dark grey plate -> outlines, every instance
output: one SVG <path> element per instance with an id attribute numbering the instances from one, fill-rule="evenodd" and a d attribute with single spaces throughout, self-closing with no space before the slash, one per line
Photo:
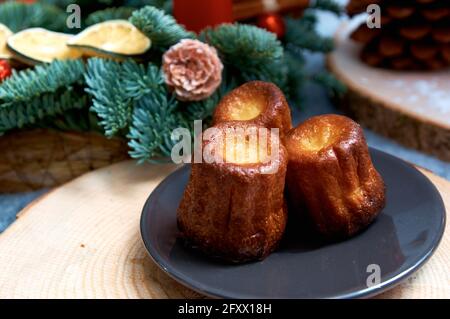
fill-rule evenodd
<path id="1" fill-rule="evenodd" d="M 237 298 L 352 298 L 373 296 L 391 288 L 406 278 L 423 265 L 436 249 L 444 232 L 445 220 L 445 210 L 442 199 L 433 184 L 421 173 L 413 167 L 399 159 L 377 150 L 371 150 L 374 164 L 384 178 L 387 188 L 387 206 L 374 223 L 368 229 L 352 239 L 338 243 L 328 244 L 309 243 L 291 236 L 285 239 L 279 249 L 263 261 L 241 265 L 231 265 L 220 263 L 184 247 L 177 237 L 176 212 L 190 173 L 190 166 L 185 166 L 168 177 L 153 191 L 144 207 L 141 222 L 141 232 L 144 243 L 152 258 L 165 272 L 181 283 L 203 294 L 214 297 Z M 381 273 L 381 281 L 375 286 L 368 286 L 367 281 L 372 282 L 378 266 Z"/>

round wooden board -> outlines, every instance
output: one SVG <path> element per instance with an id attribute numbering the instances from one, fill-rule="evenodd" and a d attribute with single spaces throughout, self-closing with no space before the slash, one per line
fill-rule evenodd
<path id="1" fill-rule="evenodd" d="M 177 166 L 145 165 L 138 166 L 132 161 L 126 161 L 85 175 L 55 190 L 33 203 L 20 213 L 18 220 L 0 236 L 0 298 L 201 298 L 202 296 L 177 283 L 160 270 L 148 257 L 140 238 L 139 225 L 141 210 L 150 192 Z M 450 298 L 450 233 L 447 226 L 445 237 L 434 256 L 422 269 L 406 282 L 381 296 L 385 298 Z M 450 209 L 450 183 L 425 171 L 442 193 L 448 212 Z"/>
<path id="2" fill-rule="evenodd" d="M 335 36 L 336 50 L 328 56 L 328 67 L 348 88 L 347 94 L 338 101 L 343 110 L 365 126 L 383 135 L 396 140 L 405 145 L 428 153 L 446 161 L 450 161 L 450 69 L 431 72 L 404 72 L 381 69 L 370 67 L 359 60 L 360 45 L 349 39 L 349 34 L 358 25 L 359 21 L 351 21 L 343 24 Z"/>

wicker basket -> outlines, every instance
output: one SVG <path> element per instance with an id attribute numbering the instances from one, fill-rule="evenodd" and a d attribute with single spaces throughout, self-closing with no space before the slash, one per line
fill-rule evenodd
<path id="1" fill-rule="evenodd" d="M 126 141 L 119 139 L 108 139 L 97 133 L 63 132 L 45 129 L 38 129 L 27 131 L 13 132 L 0 137 L 0 192 L 5 193 L 29 191 L 60 185 L 91 170 L 97 169 L 128 158 Z"/>

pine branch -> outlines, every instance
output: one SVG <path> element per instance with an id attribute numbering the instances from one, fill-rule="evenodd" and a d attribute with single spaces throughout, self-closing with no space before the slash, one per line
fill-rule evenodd
<path id="1" fill-rule="evenodd" d="M 84 19 L 90 14 L 100 10 L 103 10 L 109 7 L 117 7 L 126 6 L 123 0 L 98 0 L 94 1 L 90 0 L 37 0 L 41 3 L 50 4 L 56 6 L 60 8 L 65 12 L 68 5 L 73 4 L 78 5 L 81 9 L 81 14 Z"/>
<path id="2" fill-rule="evenodd" d="M 87 96 L 79 94 L 72 89 L 62 90 L 60 94 L 44 94 L 29 101 L 17 103 L 0 109 L 0 134 L 1 134 L 11 129 L 24 127 L 38 122 L 48 117 L 63 114 L 68 110 L 79 109 L 86 107 L 88 102 Z"/>
<path id="3" fill-rule="evenodd" d="M 57 115 L 65 115 L 68 110 L 77 109 L 87 106 L 88 97 L 83 94 L 78 93 L 84 82 L 83 74 L 85 69 L 82 60 L 68 60 L 66 61 L 55 61 L 49 64 L 36 66 L 34 69 L 29 69 L 14 73 L 0 85 L 0 132 L 4 132 L 11 129 L 24 127 L 32 124 L 38 125 L 43 121 L 47 121 L 49 117 Z"/>
<path id="4" fill-rule="evenodd" d="M 285 54 L 288 71 L 288 93 L 290 98 L 298 101 L 303 98 L 301 88 L 305 82 L 313 81 L 325 87 L 330 95 L 341 95 L 345 90 L 345 86 L 333 76 L 327 72 L 323 72 L 313 75 L 308 74 L 305 69 L 305 50 L 309 50 L 315 52 L 330 52 L 334 47 L 332 39 L 320 36 L 316 31 L 317 17 L 315 11 L 308 9 L 300 19 L 296 19 L 287 17 L 285 20 L 286 24 L 286 33 L 284 40 L 286 50 Z M 337 14 L 342 13 L 342 8 L 331 0 L 319 0 L 312 2 L 311 9 L 319 9 L 331 11 Z"/>
<path id="5" fill-rule="evenodd" d="M 163 11 L 151 6 L 147 6 L 134 12 L 129 21 L 134 25 L 152 40 L 152 47 L 159 49 L 164 50 L 175 44 L 185 38 L 195 38 L 194 34 L 187 31 L 182 26 L 178 24 L 172 16 L 168 15 Z"/>
<path id="6" fill-rule="evenodd" d="M 98 124 L 98 118 L 95 114 L 90 111 L 88 106 L 90 102 L 87 96 L 86 102 L 84 106 L 78 109 L 72 109 L 64 112 L 64 114 L 59 114 L 45 118 L 43 120 L 33 124 L 33 127 L 48 128 L 63 131 L 92 132 L 96 132 L 103 135 L 103 130 Z"/>
<path id="7" fill-rule="evenodd" d="M 239 24 L 226 24 L 213 29 L 206 29 L 200 37 L 218 49 L 224 63 L 232 68 L 241 75 L 244 81 L 257 80 L 271 81 L 281 86 L 285 85 L 286 77 L 286 71 L 283 67 L 282 61 L 283 55 L 283 47 L 274 34 L 255 26 Z"/>
<path id="8" fill-rule="evenodd" d="M 124 73 L 122 65 L 118 62 L 99 58 L 90 58 L 88 62 L 87 74 L 85 76 L 87 86 L 86 90 L 93 98 L 93 104 L 90 109 L 100 118 L 99 124 L 104 128 L 106 136 L 111 137 L 117 134 L 122 130 L 127 128 L 131 122 L 132 110 L 132 100 L 128 96 L 125 87 L 122 82 L 122 77 Z"/>
<path id="9" fill-rule="evenodd" d="M 61 8 L 65 8 L 70 4 L 78 4 L 79 1 L 75 0 L 41 0 L 38 2 L 42 3 L 55 6 Z"/>
<path id="10" fill-rule="evenodd" d="M 183 115 L 183 121 L 187 124 L 184 126 L 189 127 L 193 126 L 193 122 L 197 120 L 203 120 L 207 119 L 211 117 L 213 113 L 215 108 L 223 96 L 220 92 L 217 92 L 209 98 L 205 100 L 196 102 L 188 103 L 184 105 L 185 111 Z"/>
<path id="11" fill-rule="evenodd" d="M 315 24 L 312 24 L 310 19 L 308 20 L 287 18 L 285 19 L 286 25 L 286 29 L 285 42 L 291 45 L 294 45 L 300 48 L 320 52 L 330 52 L 334 47 L 332 39 L 320 36 L 315 30 Z"/>
<path id="12" fill-rule="evenodd" d="M 86 18 L 85 23 L 88 26 L 96 24 L 102 22 L 110 20 L 117 20 L 115 19 L 127 20 L 135 9 L 131 7 L 113 7 L 102 10 L 96 11 L 92 13 Z"/>
<path id="13" fill-rule="evenodd" d="M 339 81 L 334 75 L 326 71 L 324 71 L 317 74 L 313 75 L 312 80 L 317 83 L 323 86 L 328 92 L 331 96 L 339 96 L 343 95 L 346 91 L 347 90 L 346 86 Z"/>
<path id="14" fill-rule="evenodd" d="M 140 8 L 144 6 L 151 6 L 155 7 L 164 11 L 168 14 L 171 14 L 173 10 L 173 4 L 172 0 L 127 0 L 129 1 L 125 1 L 126 5 L 138 8 Z"/>
<path id="15" fill-rule="evenodd" d="M 220 86 L 212 96 L 202 101 L 192 102 L 188 102 L 180 103 L 179 112 L 183 118 L 182 122 L 187 123 L 183 126 L 193 129 L 193 122 L 197 120 L 204 120 L 205 124 L 209 124 L 210 120 L 217 105 L 224 96 L 233 89 L 238 86 L 236 82 L 232 79 L 228 80 L 225 75 L 222 82 Z"/>
<path id="16" fill-rule="evenodd" d="M 289 54 L 291 58 L 295 59 L 298 64 L 299 67 L 304 68 L 306 64 L 305 52 L 304 49 L 290 43 L 285 44 L 285 54 Z"/>
<path id="17" fill-rule="evenodd" d="M 207 120 L 208 123 L 215 107 L 220 100 L 235 84 L 228 85 L 223 81 L 221 87 L 209 98 L 202 101 L 189 103 L 187 102 L 178 102 L 173 95 L 169 94 L 166 88 L 160 71 L 157 67 L 150 65 L 146 69 L 141 65 L 134 63 L 127 64 L 126 78 L 125 82 L 130 96 L 135 100 L 134 107 L 133 117 L 128 136 L 130 140 L 129 145 L 131 149 L 130 155 L 142 162 L 146 161 L 155 162 L 158 157 L 171 155 L 172 146 L 176 143 L 171 138 L 172 131 L 177 128 L 188 128 L 192 133 L 193 129 L 193 124 L 195 120 Z"/>
<path id="18" fill-rule="evenodd" d="M 123 82 L 126 89 L 127 96 L 133 100 L 137 100 L 150 93 L 165 90 L 165 86 L 163 76 L 161 70 L 153 64 L 148 64 L 147 67 L 132 60 L 127 60 L 123 65 L 124 75 Z"/>
<path id="19" fill-rule="evenodd" d="M 317 9 L 322 10 L 329 11 L 338 15 L 340 15 L 344 13 L 344 8 L 334 1 L 332 0 L 315 0 L 310 7 L 312 9 Z"/>
<path id="20" fill-rule="evenodd" d="M 155 162 L 155 158 L 163 156 L 170 156 L 173 145 L 177 142 L 171 140 L 172 131 L 177 128 L 188 128 L 193 134 L 193 125 L 195 120 L 204 120 L 205 125 L 209 124 L 213 112 L 216 106 L 223 96 L 236 86 L 236 82 L 227 82 L 225 78 L 218 90 L 209 98 L 205 100 L 197 102 L 180 102 L 176 100 L 174 96 L 168 93 L 159 69 L 154 66 L 148 65 L 146 73 L 143 65 L 131 64 L 126 68 L 129 70 L 126 74 L 134 74 L 136 80 L 130 82 L 126 85 L 135 101 L 134 108 L 133 119 L 128 136 L 130 140 L 129 146 L 132 150 L 129 154 L 134 158 L 139 159 L 140 162 L 148 161 Z M 139 85 L 133 85 L 129 83 L 139 83 Z M 140 71 L 135 71 L 137 67 Z M 135 86 L 136 90 L 132 89 Z"/>
<path id="21" fill-rule="evenodd" d="M 61 88 L 68 87 L 75 85 L 79 85 L 83 84 L 84 64 L 81 60 L 67 60 L 63 61 L 55 61 L 49 64 L 36 66 L 34 69 L 29 69 L 18 72 L 14 71 L 13 75 L 5 80 L 0 86 L 0 108 L 7 107 L 14 104 L 31 100 L 43 94 L 53 93 Z"/>
<path id="22" fill-rule="evenodd" d="M 0 4 L 0 23 L 4 24 L 14 32 L 17 32 L 29 28 L 36 27 L 40 27 L 55 31 L 63 31 L 66 27 L 66 15 L 64 11 L 55 6 L 47 4 L 39 3 L 28 4 L 12 1 L 7 1 L 7 2 Z"/>
<path id="23" fill-rule="evenodd" d="M 114 5 L 117 1 L 118 0 L 98 0 L 95 2 L 97 2 L 105 6 L 110 6 Z"/>
<path id="24" fill-rule="evenodd" d="M 285 55 L 285 62 L 289 71 L 288 74 L 288 88 L 287 92 L 288 98 L 293 100 L 297 103 L 292 103 L 300 108 L 299 101 L 303 99 L 302 93 L 301 92 L 301 88 L 306 81 L 308 77 L 305 71 L 304 60 L 299 58 L 288 51 Z"/>
<path id="25" fill-rule="evenodd" d="M 301 17 L 302 18 L 296 19 L 295 19 L 303 24 L 305 28 L 310 29 L 315 29 L 318 22 L 317 13 L 312 10 L 306 10 Z"/>
<path id="26" fill-rule="evenodd" d="M 280 42 L 276 38 L 274 34 L 255 26 L 239 24 L 225 24 L 213 29 L 206 29 L 202 35 L 205 40 L 219 50 L 229 64 L 233 64 L 239 67 L 248 68 L 273 59 L 278 60 L 283 56 L 283 49 Z"/>
<path id="27" fill-rule="evenodd" d="M 177 116 L 174 114 L 177 107 L 177 102 L 173 97 L 169 98 L 163 92 L 156 94 L 150 94 L 145 96 L 136 103 L 128 137 L 130 140 L 128 145 L 131 149 L 130 156 L 139 160 L 139 162 L 152 161 L 156 158 L 162 156 L 169 156 L 172 148 L 175 143 L 171 138 L 172 131 L 180 126 Z"/>

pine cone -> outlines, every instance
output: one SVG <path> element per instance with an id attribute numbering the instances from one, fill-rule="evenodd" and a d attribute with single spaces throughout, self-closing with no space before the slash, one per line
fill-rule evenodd
<path id="1" fill-rule="evenodd" d="M 186 101 L 198 101 L 203 100 L 212 95 L 221 84 L 223 65 L 219 58 L 215 48 L 197 40 L 183 39 L 177 44 L 171 47 L 163 56 L 163 69 L 166 83 L 175 93 L 179 100 Z"/>
<path id="2" fill-rule="evenodd" d="M 363 49 L 361 53 L 361 59 L 366 63 L 372 66 L 401 70 L 435 70 L 450 66 L 450 1 L 444 0 L 351 0 L 347 7 L 347 12 L 352 16 L 366 11 L 367 6 L 371 4 L 378 4 L 381 8 L 381 28 L 370 29 L 365 22 L 351 34 L 352 39 L 363 44 Z"/>

